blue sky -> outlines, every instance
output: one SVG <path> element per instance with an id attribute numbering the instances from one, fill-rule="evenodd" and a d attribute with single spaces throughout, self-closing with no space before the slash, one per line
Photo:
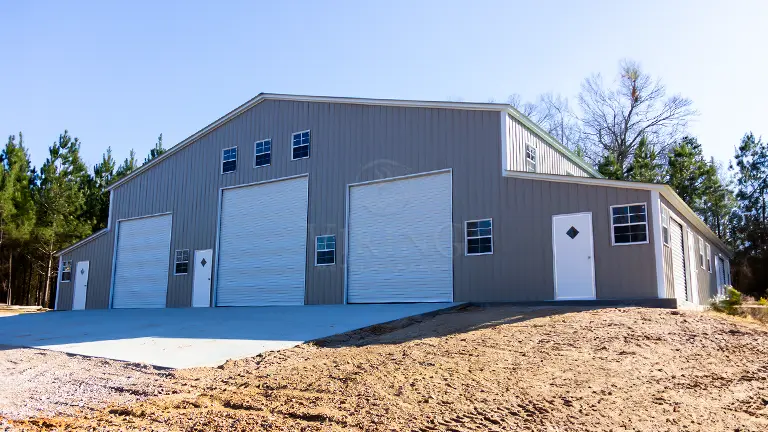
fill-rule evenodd
<path id="1" fill-rule="evenodd" d="M 162 131 L 168 148 L 260 92 L 437 100 L 506 101 L 508 94 L 519 93 L 527 100 L 549 90 L 570 97 L 572 105 L 582 80 L 593 72 L 614 78 L 620 58 L 637 59 L 646 71 L 662 79 L 669 91 L 690 97 L 701 114 L 689 129 L 703 144 L 706 154 L 726 161 L 746 131 L 768 138 L 768 1 L 645 1 L 641 2 L 505 1 L 409 1 L 374 2 L 227 2 L 147 1 L 111 2 L 7 1 L 0 3 L 0 136 L 23 132 L 35 166 L 44 161 L 48 147 L 65 128 L 83 141 L 83 155 L 89 164 L 97 163 L 108 145 L 120 162 L 133 147 L 142 160 Z"/>

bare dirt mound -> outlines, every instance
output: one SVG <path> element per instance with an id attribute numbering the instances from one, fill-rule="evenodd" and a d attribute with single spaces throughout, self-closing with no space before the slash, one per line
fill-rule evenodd
<path id="1" fill-rule="evenodd" d="M 521 308 L 498 306 L 485 308 L 474 307 L 430 318 L 370 329 L 287 350 L 227 363 L 223 367 L 175 371 L 171 376 L 178 394 L 153 397 L 143 401 L 123 403 L 76 418 L 56 417 L 13 423 L 17 428 L 76 430 L 84 429 L 105 430 L 494 430 L 563 431 L 628 430 L 713 430 L 768 431 L 768 329 L 762 325 L 718 315 L 637 308 L 613 309 Z"/>

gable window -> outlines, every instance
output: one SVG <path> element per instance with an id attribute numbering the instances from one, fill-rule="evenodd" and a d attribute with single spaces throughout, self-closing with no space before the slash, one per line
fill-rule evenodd
<path id="1" fill-rule="evenodd" d="M 611 206 L 611 221 L 613 245 L 623 245 L 648 243 L 648 233 L 646 203 L 639 203 L 637 204 Z"/>
<path id="2" fill-rule="evenodd" d="M 334 235 L 325 235 L 316 237 L 316 265 L 330 265 L 335 264 L 335 255 L 336 243 Z"/>
<path id="3" fill-rule="evenodd" d="M 474 255 L 493 254 L 492 219 L 484 219 L 486 220 L 467 221 L 465 224 L 466 246 L 466 255 Z"/>
<path id="4" fill-rule="evenodd" d="M 711 253 L 710 245 L 706 243 L 706 267 L 708 271 L 708 272 L 712 273 Z"/>
<path id="5" fill-rule="evenodd" d="M 292 160 L 307 158 L 310 156 L 310 132 L 308 129 L 307 131 L 299 132 L 292 134 Z"/>
<path id="6" fill-rule="evenodd" d="M 71 280 L 71 268 L 72 262 L 70 261 L 62 261 L 60 280 L 62 282 L 70 282 Z"/>
<path id="7" fill-rule="evenodd" d="M 536 148 L 528 143 L 526 146 L 526 170 L 529 172 L 536 172 L 537 158 Z"/>
<path id="8" fill-rule="evenodd" d="M 258 141 L 255 144 L 255 152 L 254 167 L 266 166 L 271 164 L 271 138 L 266 140 Z"/>
<path id="9" fill-rule="evenodd" d="M 189 253 L 188 249 L 182 250 L 175 250 L 175 268 L 174 275 L 183 275 L 188 273 Z"/>
<path id="10" fill-rule="evenodd" d="M 666 207 L 662 206 L 661 208 L 662 230 L 662 237 L 664 245 L 669 245 L 670 238 L 669 229 L 669 212 Z"/>
<path id="11" fill-rule="evenodd" d="M 699 264 L 702 269 L 706 268 L 705 267 L 705 258 L 704 260 L 705 253 L 704 240 L 700 237 L 698 237 L 699 243 L 699 248 L 698 246 L 699 252 Z"/>
<path id="12" fill-rule="evenodd" d="M 231 147 L 233 148 L 224 149 L 222 153 L 222 173 L 227 173 L 236 171 L 237 163 L 237 147 Z"/>

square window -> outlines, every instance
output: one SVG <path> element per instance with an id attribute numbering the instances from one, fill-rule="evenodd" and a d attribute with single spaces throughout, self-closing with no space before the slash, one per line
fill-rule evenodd
<path id="1" fill-rule="evenodd" d="M 237 163 L 237 147 L 225 149 L 222 152 L 222 173 L 227 173 L 236 171 Z"/>
<path id="2" fill-rule="evenodd" d="M 702 238 L 698 236 L 699 246 L 698 245 L 699 253 L 699 264 L 702 269 L 706 268 L 705 267 L 705 251 L 704 242 Z"/>
<path id="3" fill-rule="evenodd" d="M 336 243 L 334 235 L 325 235 L 316 237 L 316 266 L 325 265 L 330 265 L 335 264 L 335 255 Z"/>
<path id="4" fill-rule="evenodd" d="M 294 133 L 292 136 L 292 160 L 302 159 L 305 158 L 309 158 L 310 154 L 310 130 L 307 131 Z"/>
<path id="5" fill-rule="evenodd" d="M 271 164 L 271 139 L 255 142 L 255 148 L 254 155 L 255 153 L 254 164 L 255 167 L 266 166 Z"/>
<path id="6" fill-rule="evenodd" d="M 174 274 L 179 275 L 188 274 L 189 252 L 188 248 L 183 250 L 175 250 L 175 269 Z"/>
<path id="7" fill-rule="evenodd" d="M 528 172 L 536 172 L 537 159 L 537 155 L 536 148 L 529 144 L 526 147 L 526 168 Z"/>
<path id="8" fill-rule="evenodd" d="M 472 255 L 493 254 L 492 219 L 485 219 L 487 220 L 468 221 L 465 223 L 466 245 L 466 249 L 465 253 L 468 255 Z"/>
<path id="9" fill-rule="evenodd" d="M 666 207 L 662 206 L 661 208 L 662 228 L 662 237 L 664 245 L 669 245 L 670 238 L 669 229 L 669 211 Z"/>
<path id="10" fill-rule="evenodd" d="M 62 263 L 60 279 L 61 282 L 70 282 L 71 280 L 71 273 L 72 269 L 71 268 L 72 262 L 70 261 L 62 261 Z"/>
<path id="11" fill-rule="evenodd" d="M 711 253 L 710 245 L 706 243 L 706 265 L 708 272 L 712 273 Z"/>
<path id="12" fill-rule="evenodd" d="M 645 204 L 629 204 L 631 205 L 611 206 L 611 225 L 614 245 L 639 244 L 648 242 L 647 212 Z"/>

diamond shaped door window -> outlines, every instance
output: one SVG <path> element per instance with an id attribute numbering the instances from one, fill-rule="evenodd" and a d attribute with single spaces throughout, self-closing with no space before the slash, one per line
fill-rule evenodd
<path id="1" fill-rule="evenodd" d="M 579 231 L 573 226 L 571 226 L 566 233 L 571 239 L 574 239 L 579 233 Z"/>

